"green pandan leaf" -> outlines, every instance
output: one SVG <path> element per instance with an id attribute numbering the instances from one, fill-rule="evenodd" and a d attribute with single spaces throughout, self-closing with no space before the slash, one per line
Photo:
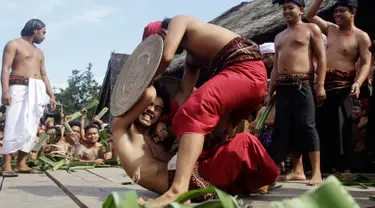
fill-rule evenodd
<path id="1" fill-rule="evenodd" d="M 126 192 L 112 192 L 108 197 L 104 203 L 103 202 L 102 208 L 143 208 L 143 206 L 138 205 L 138 194 L 134 191 L 128 191 Z"/>

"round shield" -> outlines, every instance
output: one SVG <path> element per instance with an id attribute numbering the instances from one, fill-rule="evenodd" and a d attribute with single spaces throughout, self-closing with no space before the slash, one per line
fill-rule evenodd
<path id="1" fill-rule="evenodd" d="M 144 91 L 148 86 L 152 80 L 160 63 L 163 51 L 163 39 L 158 35 L 152 35 L 139 44 L 133 52 L 128 58 L 119 75 L 116 82 L 111 95 L 110 108 L 111 114 L 114 116 L 119 116 L 127 112 L 138 100 Z"/>

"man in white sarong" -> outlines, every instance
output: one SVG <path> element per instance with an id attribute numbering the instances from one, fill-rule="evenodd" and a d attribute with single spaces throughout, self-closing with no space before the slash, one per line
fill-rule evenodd
<path id="1" fill-rule="evenodd" d="M 45 69 L 44 54 L 35 44 L 39 44 L 44 40 L 46 31 L 45 24 L 41 21 L 37 19 L 31 19 L 25 25 L 21 32 L 21 37 L 8 42 L 4 48 L 1 79 L 2 89 L 2 102 L 6 107 L 7 118 L 5 124 L 2 155 L 4 155 L 3 174 L 4 177 L 16 177 L 18 173 L 39 173 L 26 165 L 26 157 L 34 146 L 37 133 L 37 128 L 44 111 L 44 107 L 47 103 L 46 92 L 50 98 L 51 110 L 55 109 L 56 103 Z M 11 163 L 12 154 L 18 152 L 16 172 L 12 170 Z"/>

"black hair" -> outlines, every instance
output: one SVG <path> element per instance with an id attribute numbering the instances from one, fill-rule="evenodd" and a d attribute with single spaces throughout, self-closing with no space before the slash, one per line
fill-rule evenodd
<path id="1" fill-rule="evenodd" d="M 69 124 L 70 127 L 76 126 L 81 127 L 81 123 L 78 121 L 70 121 Z"/>
<path id="2" fill-rule="evenodd" d="M 40 30 L 46 26 L 41 20 L 37 19 L 30 19 L 25 25 L 23 29 L 21 31 L 21 36 L 23 37 L 32 36 L 34 34 L 34 30 Z"/>
<path id="3" fill-rule="evenodd" d="M 161 28 L 167 30 L 170 22 L 171 22 L 172 18 L 166 18 L 162 21 L 162 25 Z M 184 49 L 180 46 L 179 46 L 176 51 L 176 53 L 177 55 L 183 53 Z M 186 32 L 183 37 L 183 41 L 186 37 Z"/>
<path id="4" fill-rule="evenodd" d="M 0 131 L 4 132 L 5 126 L 5 124 L 3 123 L 1 124 L 0 125 Z"/>
<path id="5" fill-rule="evenodd" d="M 154 81 L 153 84 L 154 88 L 156 89 L 157 97 L 160 97 L 163 101 L 164 106 L 162 115 L 163 114 L 169 114 L 170 110 L 170 98 L 169 93 L 165 85 L 162 85 L 160 81 Z"/>
<path id="6" fill-rule="evenodd" d="M 98 126 L 100 129 L 101 127 L 101 123 L 98 121 L 92 121 L 92 124 L 94 124 Z"/>
<path id="7" fill-rule="evenodd" d="M 87 125 L 84 130 L 85 130 L 85 132 L 90 129 L 92 128 L 96 128 L 99 132 L 99 127 L 95 124 L 93 123 L 91 123 Z"/>

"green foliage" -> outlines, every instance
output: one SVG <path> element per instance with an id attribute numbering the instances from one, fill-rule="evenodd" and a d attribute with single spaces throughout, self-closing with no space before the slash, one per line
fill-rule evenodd
<path id="1" fill-rule="evenodd" d="M 171 203 L 165 207 L 172 208 L 185 208 L 190 206 L 183 205 L 183 203 L 193 198 L 204 195 L 210 193 L 214 193 L 219 196 L 219 200 L 213 200 L 207 201 L 193 207 L 204 208 L 235 208 L 240 207 L 235 198 L 220 190 L 213 186 L 204 189 L 192 190 L 183 194 L 175 201 Z M 128 191 L 126 192 L 114 192 L 108 196 L 107 200 L 103 204 L 102 208 L 125 208 L 129 207 L 136 208 L 151 208 L 151 206 L 144 206 L 138 205 L 138 194 L 134 191 Z"/>
<path id="2" fill-rule="evenodd" d="M 64 107 L 64 113 L 73 113 L 79 111 L 83 108 L 94 99 L 98 99 L 101 87 L 98 82 L 94 79 L 94 75 L 92 71 L 93 64 L 89 63 L 85 70 L 81 72 L 80 70 L 74 69 L 72 70 L 72 74 L 67 81 L 68 85 L 65 89 L 61 88 L 60 87 L 59 92 L 55 93 L 56 98 L 57 102 L 61 103 Z M 88 115 L 93 114 L 89 110 Z"/>

